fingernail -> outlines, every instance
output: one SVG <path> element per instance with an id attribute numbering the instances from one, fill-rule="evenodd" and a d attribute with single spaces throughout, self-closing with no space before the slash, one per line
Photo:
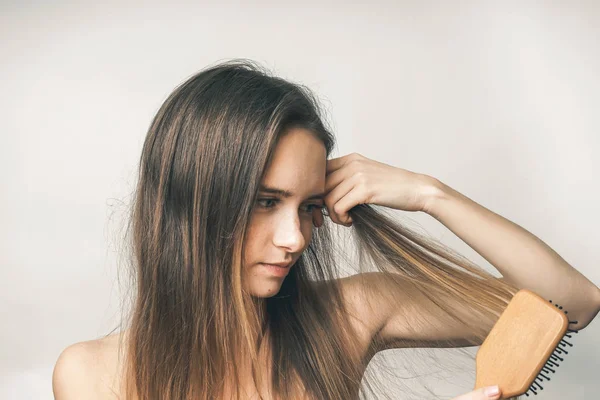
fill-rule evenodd
<path id="1" fill-rule="evenodd" d="M 496 384 L 496 386 L 487 387 L 484 391 L 485 395 L 491 398 L 493 398 L 499 394 L 499 388 Z"/>

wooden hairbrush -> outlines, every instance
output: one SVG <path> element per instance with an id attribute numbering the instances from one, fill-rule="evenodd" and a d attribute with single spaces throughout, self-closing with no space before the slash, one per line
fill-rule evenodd
<path id="1" fill-rule="evenodd" d="M 498 385 L 504 399 L 524 394 L 528 396 L 532 393 L 537 395 L 538 390 L 544 390 L 540 383 L 550 379 L 549 375 L 555 372 L 555 368 L 564 360 L 561 356 L 568 353 L 565 348 L 573 345 L 564 339 L 565 336 L 569 338 L 578 331 L 569 329 L 569 324 L 576 324 L 578 321 L 570 321 L 562 307 L 544 299 L 531 291 L 522 288 L 513 297 L 478 350 L 476 357 L 476 380 L 475 389 L 487 386 Z"/>

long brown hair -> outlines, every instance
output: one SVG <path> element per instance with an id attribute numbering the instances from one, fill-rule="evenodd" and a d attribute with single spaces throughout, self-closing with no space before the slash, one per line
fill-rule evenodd
<path id="1" fill-rule="evenodd" d="M 336 227 L 330 220 L 314 231 L 311 243 L 295 263 L 277 295 L 266 299 L 265 313 L 242 288 L 241 273 L 245 234 L 258 194 L 258 188 L 279 138 L 293 126 L 307 129 L 323 142 L 329 158 L 336 143 L 314 95 L 305 86 L 276 77 L 253 61 L 236 59 L 205 68 L 177 87 L 163 103 L 150 125 L 139 162 L 139 178 L 134 194 L 127 233 L 130 245 L 131 308 L 124 316 L 128 330 L 123 375 L 126 399 L 220 399 L 228 382 L 237 391 L 240 371 L 235 357 L 243 350 L 250 353 L 255 368 L 258 361 L 258 349 L 267 332 L 272 355 L 271 392 L 276 398 L 289 399 L 300 397 L 337 400 L 361 397 L 376 387 L 364 375 L 367 362 L 383 344 L 374 342 L 367 352 L 362 351 L 352 327 L 339 283 L 351 262 L 340 264 L 337 249 Z M 400 290 L 410 284 L 431 299 L 430 305 L 455 320 L 473 324 L 463 316 L 469 312 L 488 323 L 473 326 L 474 340 L 482 340 L 517 289 L 496 278 L 443 245 L 416 232 L 371 205 L 360 205 L 351 210 L 353 243 L 360 258 L 354 272 L 375 272 L 390 274 Z M 437 300 L 443 294 L 455 296 L 460 302 L 460 310 Z M 257 388 L 264 377 L 253 367 Z M 429 322 L 414 321 L 415 331 Z"/>

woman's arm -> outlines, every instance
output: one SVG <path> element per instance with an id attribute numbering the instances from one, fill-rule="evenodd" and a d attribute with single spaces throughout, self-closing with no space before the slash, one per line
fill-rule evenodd
<path id="1" fill-rule="evenodd" d="M 578 324 L 570 326 L 574 329 L 582 329 L 590 323 L 600 310 L 600 289 L 593 283 L 569 264 L 558 254 L 541 240 L 523 228 L 482 206 L 433 177 L 429 177 L 431 189 L 424 211 L 442 223 L 495 267 L 503 276 L 506 281 L 520 288 L 528 289 L 562 306 L 568 312 L 569 320 L 577 320 Z"/>

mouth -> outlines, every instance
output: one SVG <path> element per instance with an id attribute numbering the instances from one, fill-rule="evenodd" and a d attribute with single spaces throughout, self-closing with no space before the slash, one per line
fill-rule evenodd
<path id="1" fill-rule="evenodd" d="M 274 262 L 270 263 L 264 262 L 266 263 L 261 263 L 265 265 L 276 266 L 284 268 L 288 268 L 291 266 L 291 262 Z"/>
<path id="2" fill-rule="evenodd" d="M 286 264 L 282 264 L 285 266 L 281 266 L 277 264 L 273 264 L 261 263 L 259 264 L 268 272 L 273 275 L 277 276 L 282 277 L 286 276 L 291 268 L 291 264 L 290 263 Z"/>

